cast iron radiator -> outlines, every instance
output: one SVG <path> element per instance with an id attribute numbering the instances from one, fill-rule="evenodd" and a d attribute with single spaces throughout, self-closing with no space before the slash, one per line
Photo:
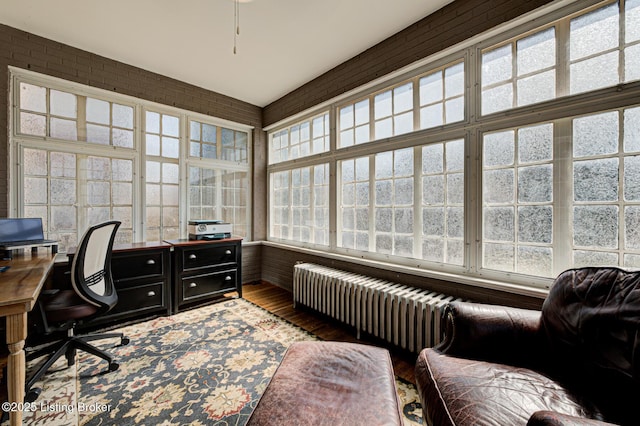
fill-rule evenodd
<path id="1" fill-rule="evenodd" d="M 363 331 L 409 351 L 418 353 L 422 348 L 434 346 L 439 343 L 442 337 L 441 322 L 442 311 L 448 302 L 455 300 L 452 296 L 436 293 L 426 290 L 377 279 L 310 263 L 299 263 L 294 266 L 293 289 L 293 306 L 303 305 L 354 327 L 358 338 Z"/>

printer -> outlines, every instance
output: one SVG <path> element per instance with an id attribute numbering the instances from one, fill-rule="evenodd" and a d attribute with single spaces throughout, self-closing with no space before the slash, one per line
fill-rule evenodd
<path id="1" fill-rule="evenodd" d="M 192 220 L 188 222 L 188 231 L 190 240 L 215 240 L 219 239 L 230 238 L 232 234 L 232 224 L 224 222 L 220 220 Z"/>

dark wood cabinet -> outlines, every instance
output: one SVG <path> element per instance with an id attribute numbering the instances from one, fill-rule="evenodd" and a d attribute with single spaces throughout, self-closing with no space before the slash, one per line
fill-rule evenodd
<path id="1" fill-rule="evenodd" d="M 241 238 L 230 238 L 216 241 L 175 240 L 115 245 L 112 254 L 111 270 L 119 300 L 114 308 L 107 313 L 89 321 L 81 327 L 90 329 L 149 317 L 155 315 L 170 315 L 186 308 L 216 301 L 219 297 L 236 291 L 238 297 L 242 297 L 241 262 Z M 56 280 L 57 285 L 66 286 L 61 281 L 67 281 L 66 288 L 70 288 L 70 277 L 69 273 L 73 259 L 73 253 L 68 253 L 68 264 L 56 267 L 57 273 L 65 280 Z"/>
<path id="2" fill-rule="evenodd" d="M 242 297 L 241 273 L 241 238 L 232 238 L 221 240 L 210 241 L 202 240 L 171 240 L 165 241 L 173 246 L 173 314 L 186 307 L 206 303 L 228 293 L 237 292 L 238 297 Z"/>
<path id="3" fill-rule="evenodd" d="M 87 328 L 110 323 L 116 323 L 136 318 L 147 317 L 153 315 L 167 315 L 171 313 L 171 245 L 163 242 L 154 242 L 152 243 L 139 243 L 116 245 L 112 253 L 111 271 L 118 296 L 118 302 L 114 308 L 107 313 L 95 318 L 86 324 Z M 73 254 L 69 254 L 69 268 L 73 259 Z"/>

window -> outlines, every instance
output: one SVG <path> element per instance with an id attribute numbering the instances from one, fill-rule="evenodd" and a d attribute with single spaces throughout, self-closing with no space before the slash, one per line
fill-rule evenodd
<path id="1" fill-rule="evenodd" d="M 370 119 L 369 100 L 366 99 L 341 108 L 339 113 L 340 133 L 340 146 L 344 147 L 371 141 L 370 132 Z"/>
<path id="2" fill-rule="evenodd" d="M 370 182 L 370 157 L 362 157 L 354 159 L 341 161 L 341 196 L 340 200 L 341 206 L 341 238 L 338 243 L 342 247 L 364 251 L 374 251 L 370 246 L 370 220 L 371 190 L 372 186 Z"/>
<path id="3" fill-rule="evenodd" d="M 325 113 L 304 121 L 295 124 L 270 136 L 270 150 L 269 163 L 276 163 L 304 157 L 328 151 L 329 149 L 329 114 Z"/>
<path id="4" fill-rule="evenodd" d="M 375 139 L 380 139 L 409 132 L 414 130 L 413 119 L 413 83 L 407 83 L 381 93 L 374 96 L 373 108 L 374 110 L 374 125 Z"/>
<path id="5" fill-rule="evenodd" d="M 483 267 L 498 270 L 550 277 L 554 274 L 553 265 L 553 124 L 543 124 L 535 126 L 492 133 L 484 135 L 482 152 L 483 166 Z"/>
<path id="6" fill-rule="evenodd" d="M 340 217 L 338 245 L 344 248 L 462 266 L 464 258 L 464 140 L 435 143 L 419 147 L 380 152 L 369 156 L 340 161 Z M 416 193 L 421 201 L 417 203 Z"/>
<path id="7" fill-rule="evenodd" d="M 329 240 L 328 235 L 328 223 L 329 219 L 328 210 L 328 185 L 329 173 L 327 164 L 321 164 L 313 167 L 296 168 L 289 171 L 275 173 L 271 174 L 271 183 L 273 198 L 271 202 L 271 235 L 280 239 L 296 241 L 320 245 L 327 245 Z"/>
<path id="8" fill-rule="evenodd" d="M 551 27 L 505 45 L 484 52 L 482 56 L 482 113 L 486 114 L 511 108 L 536 103 L 555 98 L 556 94 L 556 41 L 555 28 Z"/>
<path id="9" fill-rule="evenodd" d="M 464 139 L 460 139 L 441 143 L 432 144 L 422 147 L 422 258 L 430 261 L 462 266 L 464 262 Z"/>
<path id="10" fill-rule="evenodd" d="M 569 121 L 560 120 L 556 122 L 486 134 L 483 138 L 483 268 L 551 277 L 568 268 L 595 265 L 610 265 L 624 267 L 639 267 L 640 241 L 637 230 L 640 226 L 640 169 L 639 106 L 573 118 Z M 569 165 L 570 179 L 554 181 L 554 169 Z M 556 135 L 568 131 L 571 135 L 569 146 Z M 570 199 L 558 200 L 555 194 L 571 194 Z M 567 148 L 570 160 L 562 156 Z"/>
<path id="11" fill-rule="evenodd" d="M 463 61 L 459 60 L 453 63 L 414 78 L 409 81 L 338 108 L 338 146 L 341 148 L 409 133 L 421 129 L 427 129 L 446 124 L 463 121 L 465 117 L 465 70 Z"/>
<path id="12" fill-rule="evenodd" d="M 464 64 L 462 62 L 437 71 L 420 78 L 419 82 L 420 98 L 420 128 L 424 129 L 464 120 Z"/>
<path id="13" fill-rule="evenodd" d="M 76 246 L 80 235 L 89 225 L 114 218 L 122 222 L 116 238 L 118 242 L 152 241 L 186 237 L 186 221 L 190 219 L 219 219 L 232 223 L 235 235 L 247 236 L 250 230 L 249 201 L 250 167 L 249 163 L 250 141 L 248 129 L 241 126 L 221 125 L 212 117 L 206 117 L 175 109 L 163 109 L 143 101 L 78 85 L 20 70 L 12 69 L 15 112 L 13 130 L 10 141 L 11 152 L 17 160 L 12 163 L 12 215 L 43 218 L 46 237 L 60 241 L 60 251 Z M 190 129 L 188 136 L 182 133 L 182 128 Z"/>
<path id="14" fill-rule="evenodd" d="M 90 97 L 78 95 L 23 82 L 19 86 L 19 97 L 20 113 L 18 133 L 34 136 L 48 137 L 70 141 L 84 141 L 95 144 L 110 145 L 127 148 L 133 148 L 133 107 Z M 84 120 L 78 119 L 85 116 Z"/>
<path id="15" fill-rule="evenodd" d="M 327 251 L 357 259 L 387 262 L 435 274 L 446 273 L 454 280 L 484 284 L 488 280 L 533 286 L 549 286 L 555 276 L 568 268 L 587 265 L 611 265 L 633 268 L 640 266 L 640 86 L 636 81 L 640 75 L 640 0 L 606 1 L 587 7 L 575 1 L 533 21 L 519 20 L 501 34 L 495 33 L 435 56 L 434 63 L 423 63 L 388 80 L 329 102 L 329 117 L 336 122 L 335 144 L 329 144 L 327 155 L 288 164 L 270 164 L 269 171 L 271 177 L 269 238 L 299 246 L 309 245 L 308 194 L 310 171 L 317 166 L 335 168 L 336 177 L 330 176 L 325 194 L 334 194 L 325 211 L 336 213 L 328 222 L 327 235 L 335 234 L 335 241 L 329 240 Z M 298 124 L 284 124 L 269 131 L 271 138 L 282 146 L 305 139 L 290 131 Z"/>
<path id="16" fill-rule="evenodd" d="M 375 155 L 374 187 L 375 195 L 374 219 L 375 227 L 374 237 L 375 241 L 375 252 L 413 257 L 413 232 L 414 172 L 413 149 L 409 148 L 393 151 L 383 152 Z"/>
<path id="17" fill-rule="evenodd" d="M 573 264 L 579 266 L 602 264 L 629 267 L 640 267 L 640 240 L 638 230 L 640 226 L 640 136 L 639 130 L 640 107 L 617 111 L 612 111 L 573 119 L 573 206 L 572 210 L 573 246 Z"/>
<path id="18" fill-rule="evenodd" d="M 145 142 L 147 158 L 146 165 L 146 206 L 145 211 L 146 237 L 147 241 L 155 241 L 179 238 L 180 234 L 179 224 L 180 214 L 179 203 L 180 199 L 179 192 L 179 163 L 180 119 L 176 116 L 147 110 L 145 124 Z"/>
<path id="19" fill-rule="evenodd" d="M 637 29 L 640 25 L 640 0 L 627 0 L 608 4 L 593 10 L 588 10 L 557 21 L 552 26 L 503 44 L 485 49 L 482 53 L 482 115 L 550 100 L 560 96 L 582 93 L 640 79 L 640 62 L 638 58 L 640 35 Z M 567 64 L 561 68 L 556 64 Z"/>

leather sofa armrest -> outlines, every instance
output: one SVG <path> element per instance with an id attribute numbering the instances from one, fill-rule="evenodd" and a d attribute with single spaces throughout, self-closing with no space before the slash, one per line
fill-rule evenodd
<path id="1" fill-rule="evenodd" d="M 541 315 L 540 311 L 523 309 L 504 306 L 481 304 L 457 301 L 449 303 L 444 312 L 445 333 L 444 340 L 435 348 L 442 352 L 451 355 L 524 366 L 535 365 L 542 361 L 541 356 L 545 352 L 545 342 L 540 333 Z"/>
<path id="2" fill-rule="evenodd" d="M 527 426 L 608 426 L 615 426 L 614 424 L 594 419 L 583 418 L 551 411 L 536 411 L 530 418 L 527 423 Z"/>

